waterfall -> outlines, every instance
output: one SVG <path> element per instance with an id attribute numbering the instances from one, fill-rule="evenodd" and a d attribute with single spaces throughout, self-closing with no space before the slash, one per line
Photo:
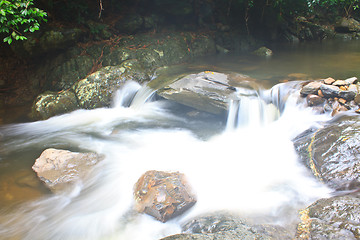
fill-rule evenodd
<path id="1" fill-rule="evenodd" d="M 116 92 L 113 102 L 113 106 L 114 108 L 125 107 L 129 107 L 139 89 L 141 89 L 141 85 L 138 83 L 134 81 L 127 81 L 122 88 Z"/>
<path id="2" fill-rule="evenodd" d="M 255 94 L 251 95 L 247 95 L 237 94 L 235 98 L 229 100 L 229 105 L 227 122 L 226 129 L 229 130 L 233 130 L 238 128 L 249 127 L 260 127 L 271 122 L 275 120 L 279 117 L 279 111 L 277 107 L 273 104 L 268 102 L 261 98 L 259 93 L 254 91 Z"/>

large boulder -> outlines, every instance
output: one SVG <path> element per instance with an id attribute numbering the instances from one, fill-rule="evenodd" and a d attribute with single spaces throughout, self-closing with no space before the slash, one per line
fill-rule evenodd
<path id="1" fill-rule="evenodd" d="M 62 114 L 78 109 L 79 107 L 75 94 L 75 93 L 69 90 L 58 92 L 46 92 L 41 94 L 35 99 L 30 116 L 33 119 L 48 119 L 49 117 Z"/>
<path id="2" fill-rule="evenodd" d="M 337 189 L 351 188 L 351 186 L 356 186 L 355 182 L 359 181 L 360 175 L 360 120 L 358 115 L 345 116 L 336 118 L 332 121 L 326 123 L 324 127 L 317 129 L 310 129 L 294 139 L 295 148 L 301 159 L 312 171 L 314 175 L 331 187 Z"/>
<path id="3" fill-rule="evenodd" d="M 360 235 L 360 210 L 359 206 L 360 202 L 360 195 L 358 191 L 347 195 L 333 197 L 326 199 L 320 199 L 302 211 L 301 212 L 301 222 L 298 226 L 298 231 L 296 239 L 333 240 L 344 240 L 359 239 Z"/>
<path id="4" fill-rule="evenodd" d="M 158 220 L 164 222 L 181 214 L 193 206 L 196 202 L 196 198 L 186 180 L 184 175 L 178 172 L 147 171 L 146 173 L 141 176 L 135 185 L 134 191 L 135 203 L 135 208 L 138 212 L 145 213 L 154 217 Z"/>
<path id="5" fill-rule="evenodd" d="M 95 153 L 83 153 L 73 152 L 69 151 L 50 148 L 43 151 L 39 158 L 37 158 L 32 168 L 37 174 L 37 175 L 45 184 L 51 191 L 55 192 L 59 192 L 64 191 L 79 181 L 83 180 L 89 175 L 92 170 L 93 166 L 103 159 L 103 157 Z"/>
<path id="6" fill-rule="evenodd" d="M 127 81 L 135 81 L 141 83 L 150 80 L 149 76 L 142 67 L 137 60 L 128 60 L 117 66 L 111 66 L 105 67 L 74 84 L 71 89 L 58 92 L 46 92 L 38 96 L 33 104 L 31 117 L 35 120 L 46 119 L 53 116 L 69 112 L 80 108 L 91 109 L 110 106 L 113 98 L 113 94 Z"/>
<path id="7" fill-rule="evenodd" d="M 292 239 L 292 235 L 286 230 L 283 227 L 275 225 L 261 224 L 256 225 L 247 223 L 245 220 L 237 216 L 233 216 L 229 214 L 211 214 L 209 215 L 201 216 L 193 219 L 184 224 L 182 229 L 183 233 L 170 236 L 162 239 L 163 240 L 225 240 L 234 240 L 241 239 L 246 240 L 255 239 L 274 240 L 276 239 L 281 240 Z"/>
<path id="8" fill-rule="evenodd" d="M 227 74 L 209 71 L 205 71 L 197 74 L 191 74 L 174 81 L 174 82 L 163 88 L 158 90 L 159 95 L 167 99 L 175 101 L 184 105 L 189 106 L 202 111 L 217 114 L 221 113 L 227 110 L 228 108 L 229 99 L 236 93 L 256 96 L 256 91 L 250 87 L 254 79 L 241 74 Z M 246 85 L 249 88 L 235 88 L 242 84 Z"/>
<path id="9" fill-rule="evenodd" d="M 73 89 L 77 98 L 80 108 L 91 109 L 102 107 L 110 106 L 111 102 L 113 98 L 113 94 L 127 81 L 135 81 L 141 83 L 149 80 L 149 76 L 142 67 L 137 60 L 128 60 L 117 66 L 111 66 L 105 67 L 83 79 L 74 84 Z"/>

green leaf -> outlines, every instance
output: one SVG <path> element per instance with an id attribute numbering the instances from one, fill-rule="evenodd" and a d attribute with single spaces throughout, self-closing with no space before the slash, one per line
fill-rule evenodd
<path id="1" fill-rule="evenodd" d="M 4 37 L 3 41 L 8 43 L 10 45 L 12 41 L 12 38 L 9 36 L 5 38 Z"/>

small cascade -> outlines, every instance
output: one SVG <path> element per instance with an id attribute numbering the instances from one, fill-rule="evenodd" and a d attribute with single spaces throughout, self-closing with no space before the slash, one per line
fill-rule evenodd
<path id="1" fill-rule="evenodd" d="M 134 81 L 129 81 L 124 84 L 124 85 L 116 94 L 113 101 L 113 108 L 125 107 L 129 107 L 133 100 L 137 92 L 141 89 L 141 85 L 138 83 Z"/>
<path id="2" fill-rule="evenodd" d="M 146 85 L 142 86 L 138 83 L 134 81 L 130 81 L 126 83 L 125 83 L 123 87 L 117 92 L 113 101 L 113 108 L 121 108 L 121 107 L 125 108 L 130 107 L 134 109 L 138 109 L 145 104 L 144 103 L 146 102 L 152 97 L 155 92 L 156 91 Z"/>
<path id="3" fill-rule="evenodd" d="M 251 95 L 247 95 L 237 94 L 235 99 L 231 99 L 229 103 L 229 108 L 226 129 L 231 130 L 244 127 L 257 127 L 262 126 L 277 119 L 279 116 L 279 111 L 277 107 L 272 103 L 268 103 L 262 99 L 258 93 Z"/>
<path id="4" fill-rule="evenodd" d="M 284 111 L 285 105 L 287 101 L 290 96 L 294 96 L 297 91 L 298 93 L 301 86 L 299 81 L 291 81 L 293 82 L 281 83 L 280 83 L 272 87 L 271 89 L 262 91 L 259 93 L 261 98 L 265 101 L 265 102 L 274 104 L 279 110 L 281 114 Z"/>
<path id="5" fill-rule="evenodd" d="M 130 105 L 131 108 L 136 109 L 137 109 L 141 108 L 144 104 L 146 102 L 151 99 L 155 92 L 156 91 L 146 85 L 141 88 L 137 92 L 132 101 Z"/>

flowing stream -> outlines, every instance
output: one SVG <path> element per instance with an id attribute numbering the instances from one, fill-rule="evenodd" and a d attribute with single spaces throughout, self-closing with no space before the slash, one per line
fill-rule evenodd
<path id="1" fill-rule="evenodd" d="M 153 97 L 155 92 L 152 88 L 129 81 L 116 95 L 112 108 L 103 108 L 92 110 L 80 110 L 43 121 L 3 125 L 0 130 L 0 239 L 83 240 L 100 239 L 153 240 L 181 232 L 181 224 L 198 215 L 219 211 L 230 211 L 258 223 L 279 224 L 294 232 L 298 217 L 298 211 L 320 198 L 329 196 L 330 190 L 316 180 L 297 158 L 291 139 L 310 127 L 329 119 L 328 115 L 314 113 L 300 102 L 294 87 L 295 82 L 276 84 L 282 80 L 293 80 L 291 72 L 299 72 L 277 63 L 275 55 L 273 61 L 265 60 L 255 69 L 243 62 L 243 68 L 237 70 L 262 80 L 264 90 L 259 90 L 256 96 L 242 96 L 229 100 L 228 116 L 217 116 L 195 110 L 170 101 Z M 152 217 L 134 212 L 133 186 L 141 175 L 148 170 L 177 171 L 185 174 L 197 197 L 197 202 L 188 212 L 165 223 L 158 222 Z M 43 150 L 50 147 L 83 152 L 96 152 L 104 155 L 105 159 L 94 167 L 91 177 L 80 183 L 70 191 L 62 194 L 52 194 L 44 187 L 31 170 L 31 166 Z M 334 72 L 324 73 L 320 67 L 312 74 L 313 78 L 330 76 L 341 77 Z M 290 72 L 276 74 L 275 65 Z M 261 74 L 271 70 L 266 68 L 271 68 L 274 74 L 269 77 Z M 306 72 L 306 64 L 301 64 L 300 73 Z M 334 54 L 327 57 L 336 59 L 337 64 L 341 64 Z M 227 69 L 236 68 L 228 62 Z"/>
<path id="2" fill-rule="evenodd" d="M 314 179 L 306 168 L 299 163 L 290 139 L 317 122 L 327 120 L 328 116 L 315 114 L 296 102 L 297 96 L 290 94 L 292 88 L 280 85 L 275 87 L 289 93 L 286 98 L 280 100 L 284 107 L 279 115 L 279 108 L 274 106 L 270 107 L 260 98 L 244 99 L 230 106 L 228 118 L 215 117 L 205 113 L 196 117 L 189 117 L 190 109 L 165 100 L 151 100 L 152 91 L 146 87 L 142 87 L 134 83 L 128 83 L 118 94 L 113 108 L 106 108 L 91 110 L 80 110 L 64 115 L 37 122 L 9 125 L 1 129 L 3 163 L 39 154 L 44 148 L 53 147 L 86 151 L 95 151 L 106 156 L 102 162 L 96 166 L 91 178 L 76 186 L 71 192 L 55 195 L 46 192 L 40 199 L 17 205 L 9 211 L 3 210 L 0 219 L 0 236 L 6 237 L 15 236 L 24 239 L 156 239 L 181 232 L 181 223 L 199 214 L 217 211 L 228 211 L 252 218 L 260 218 L 265 222 L 287 225 L 297 221 L 297 211 L 318 198 L 328 196 L 329 190 Z M 132 210 L 133 204 L 133 187 L 138 178 L 148 170 L 179 171 L 185 174 L 197 196 L 197 203 L 189 212 L 166 223 L 161 223 L 146 215 L 136 213 Z M 271 97 L 272 92 L 278 92 L 272 89 L 264 91 L 261 95 Z M 250 121 L 238 121 L 244 113 Z M 255 121 L 260 116 L 269 121 Z"/>

